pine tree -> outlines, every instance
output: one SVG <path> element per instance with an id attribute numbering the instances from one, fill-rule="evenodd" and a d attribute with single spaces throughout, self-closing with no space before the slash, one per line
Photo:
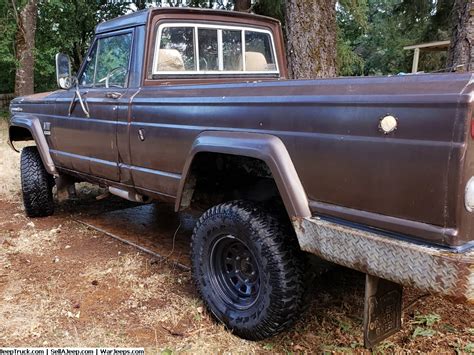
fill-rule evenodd
<path id="1" fill-rule="evenodd" d="M 11 4 L 13 8 L 17 25 L 17 31 L 15 40 L 15 44 L 17 64 L 15 78 L 15 96 L 21 96 L 33 94 L 34 90 L 34 69 L 35 59 L 34 55 L 35 45 L 35 39 L 37 16 L 37 0 L 28 0 L 21 10 L 18 10 L 16 2 L 11 0 Z"/>
<path id="2" fill-rule="evenodd" d="M 465 70 L 469 71 L 473 69 L 474 51 L 474 0 L 456 0 L 453 10 L 453 16 L 452 20 L 454 25 L 453 28 L 450 48 L 448 56 L 447 66 L 455 70 Z"/>
<path id="3" fill-rule="evenodd" d="M 286 5 L 286 24 L 288 68 L 291 77 L 297 79 L 304 79 L 336 76 L 337 71 L 336 56 L 337 53 L 336 48 L 336 0 L 287 0 Z"/>

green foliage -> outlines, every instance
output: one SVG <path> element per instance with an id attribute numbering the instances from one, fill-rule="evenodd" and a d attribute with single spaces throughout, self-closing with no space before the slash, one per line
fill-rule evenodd
<path id="1" fill-rule="evenodd" d="M 451 333 L 458 333 L 458 331 L 455 327 L 450 324 L 445 323 L 445 324 L 442 325 L 442 327 L 446 332 Z"/>
<path id="2" fill-rule="evenodd" d="M 130 10 L 130 4 L 121 2 L 110 3 L 105 0 L 76 0 L 72 1 L 54 0 L 39 0 L 39 13 L 36 40 L 35 91 L 44 91 L 56 88 L 55 77 L 55 68 L 54 57 L 57 52 L 63 52 L 69 55 L 72 60 L 73 71 L 77 71 L 90 44 L 96 24 L 123 14 Z"/>
<path id="3" fill-rule="evenodd" d="M 338 322 L 338 326 L 341 331 L 348 333 L 352 329 L 352 325 L 349 323 L 343 320 L 339 320 Z"/>
<path id="4" fill-rule="evenodd" d="M 341 31 L 339 29 L 338 33 L 337 44 L 337 63 L 339 71 L 339 76 L 345 76 L 362 75 L 364 70 L 365 62 L 363 58 L 353 50 L 352 46 L 353 44 L 350 39 L 346 38 L 342 35 Z"/>
<path id="5" fill-rule="evenodd" d="M 8 111 L 6 111 L 0 110 L 0 121 L 7 121 L 9 120 L 9 116 L 10 116 Z"/>
<path id="6" fill-rule="evenodd" d="M 421 326 L 416 327 L 412 335 L 413 339 L 419 336 L 430 337 L 437 333 L 431 327 L 435 324 L 439 322 L 441 318 L 438 314 L 434 313 L 423 315 L 416 315 L 413 323 Z"/>
<path id="7" fill-rule="evenodd" d="M 6 93 L 13 92 L 14 88 L 15 72 L 15 67 L 16 63 L 14 42 L 16 30 L 16 24 L 14 16 L 13 9 L 8 1 L 2 1 L 0 4 L 0 75 L 0 93 Z"/>
<path id="8" fill-rule="evenodd" d="M 354 23 L 361 29 L 367 29 L 368 24 L 368 20 L 367 16 L 369 8 L 368 0 L 340 0 L 339 3 L 338 13 L 344 13 L 344 16 L 349 19 Z"/>
<path id="9" fill-rule="evenodd" d="M 474 343 L 468 343 L 464 348 L 464 350 L 465 352 L 470 354 L 474 353 Z"/>
<path id="10" fill-rule="evenodd" d="M 270 351 L 274 348 L 274 344 L 272 343 L 266 343 L 261 347 L 265 350 Z"/>
<path id="11" fill-rule="evenodd" d="M 412 338 L 415 338 L 419 336 L 426 337 L 430 337 L 437 333 L 436 332 L 435 330 L 429 328 L 417 327 L 416 327 L 412 335 Z"/>
<path id="12" fill-rule="evenodd" d="M 285 20 L 285 0 L 259 0 L 254 4 L 252 9 L 254 13 L 263 15 L 278 19 L 284 26 Z"/>
<path id="13" fill-rule="evenodd" d="M 105 0 L 74 0 L 70 1 L 58 0 L 39 0 L 38 6 L 39 11 L 36 41 L 35 90 L 40 91 L 56 89 L 54 56 L 58 52 L 66 53 L 71 57 L 73 73 L 78 70 L 91 43 L 95 26 L 100 22 L 111 19 L 137 9 L 142 9 L 153 5 L 153 3 L 183 6 L 186 5 L 198 7 L 209 7 L 209 2 L 205 0 L 185 0 L 179 1 L 163 0 L 155 2 L 142 0 L 138 1 L 119 1 L 113 2 Z M 211 0 L 211 8 L 224 8 L 231 6 L 231 2 L 225 6 L 220 0 Z"/>
<path id="14" fill-rule="evenodd" d="M 394 343 L 390 341 L 386 340 L 380 343 L 380 344 L 376 346 L 376 350 L 375 352 L 376 354 L 380 352 L 381 353 L 383 354 L 387 350 L 391 349 L 395 347 L 395 343 Z"/>
<path id="15" fill-rule="evenodd" d="M 431 314 L 423 315 L 416 315 L 415 318 L 414 324 L 424 325 L 430 327 L 439 322 L 441 319 L 440 315 L 439 315 L 435 313 L 429 313 Z"/>
<path id="16" fill-rule="evenodd" d="M 338 24 L 340 31 L 338 43 L 339 65 L 339 72 L 343 75 L 371 75 L 394 74 L 411 71 L 411 64 L 413 52 L 403 50 L 404 46 L 431 41 L 449 39 L 450 29 L 450 12 L 455 0 L 367 0 L 365 4 L 362 0 L 340 0 L 340 8 L 337 13 Z M 420 55 L 420 69 L 427 72 L 439 70 L 445 67 L 446 53 L 430 53 Z M 366 21 L 362 20 L 364 12 L 366 16 Z"/>
<path id="17" fill-rule="evenodd" d="M 403 50 L 404 46 L 423 42 L 448 39 L 450 34 L 450 18 L 454 0 L 339 0 L 336 5 L 338 29 L 337 36 L 337 60 L 340 75 L 369 75 L 396 74 L 411 71 L 412 52 Z M 207 7 L 223 9 L 232 9 L 233 0 L 171 0 L 149 1 L 145 0 L 112 2 L 105 0 L 38 0 L 38 15 L 36 39 L 35 91 L 43 91 L 55 88 L 55 73 L 54 57 L 57 52 L 67 53 L 72 59 L 73 71 L 77 71 L 90 44 L 96 24 L 131 11 L 157 5 Z M 14 43 L 17 28 L 11 0 L 0 2 L 0 92 L 13 92 L 16 62 Z M 252 9 L 255 13 L 277 18 L 285 25 L 285 0 L 255 0 Z M 421 54 L 420 61 L 420 69 L 428 72 L 442 69 L 445 65 L 446 53 Z M 17 1 L 18 11 L 26 0 Z"/>

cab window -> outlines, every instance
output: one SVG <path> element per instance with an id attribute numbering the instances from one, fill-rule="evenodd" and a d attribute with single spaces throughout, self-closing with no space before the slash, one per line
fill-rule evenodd
<path id="1" fill-rule="evenodd" d="M 80 85 L 84 87 L 127 87 L 129 64 L 131 51 L 132 37 L 131 33 L 123 34 L 101 38 L 96 41 L 89 55 L 86 59 L 86 64 L 79 80 Z"/>
<path id="2" fill-rule="evenodd" d="M 175 75 L 203 74 L 208 75 L 231 74 L 278 74 L 278 68 L 275 57 L 275 48 L 271 32 L 266 30 L 233 26 L 223 26 L 200 24 L 174 24 L 166 23 L 159 26 L 156 33 L 156 43 L 153 61 L 152 78 L 157 75 Z"/>
<path id="3" fill-rule="evenodd" d="M 276 70 L 276 66 L 272 48 L 271 46 L 272 42 L 269 33 L 256 32 L 252 31 L 246 31 L 245 34 L 246 62 L 246 69 L 251 71 L 254 70 Z"/>
<path id="4" fill-rule="evenodd" d="M 194 43 L 194 32 L 193 28 L 187 27 L 166 27 L 162 29 L 160 45 L 158 52 L 160 55 L 160 60 L 157 65 L 156 71 L 191 71 L 196 70 Z"/>
<path id="5" fill-rule="evenodd" d="M 218 47 L 218 31 L 214 29 L 200 28 L 198 30 L 199 64 L 200 69 L 204 71 L 215 71 L 219 70 Z"/>
<path id="6" fill-rule="evenodd" d="M 223 69 L 227 71 L 243 71 L 242 50 L 243 50 L 242 43 L 242 35 L 240 30 L 222 30 L 223 48 Z"/>

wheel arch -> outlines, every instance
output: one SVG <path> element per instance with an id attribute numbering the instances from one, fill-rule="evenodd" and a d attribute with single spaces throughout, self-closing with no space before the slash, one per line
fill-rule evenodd
<path id="1" fill-rule="evenodd" d="M 41 158 L 46 170 L 49 174 L 57 176 L 58 174 L 53 160 L 49 151 L 49 147 L 41 127 L 41 124 L 38 118 L 31 116 L 24 115 L 20 116 L 13 116 L 10 121 L 9 132 L 9 143 L 13 148 L 12 142 L 17 141 L 34 140 L 35 142 Z"/>
<path id="2" fill-rule="evenodd" d="M 216 153 L 225 154 L 257 159 L 265 163 L 270 170 L 284 204 L 286 210 L 290 218 L 307 217 L 311 216 L 307 197 L 291 158 L 284 144 L 278 137 L 266 134 L 233 132 L 225 132 L 207 131 L 200 134 L 195 140 L 191 148 L 186 160 L 178 190 L 175 206 L 175 210 L 178 211 L 189 205 L 192 194 L 190 191 L 189 183 L 192 178 L 191 167 L 197 156 L 201 153 Z"/>

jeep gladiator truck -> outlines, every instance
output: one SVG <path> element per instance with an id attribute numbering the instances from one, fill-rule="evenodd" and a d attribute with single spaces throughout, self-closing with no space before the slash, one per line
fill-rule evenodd
<path id="1" fill-rule="evenodd" d="M 366 345 L 373 344 L 400 327 L 401 285 L 408 285 L 463 301 L 474 302 L 474 161 L 473 76 L 469 74 L 449 74 L 289 81 L 281 28 L 277 20 L 243 13 L 188 9 L 162 8 L 141 11 L 99 24 L 87 56 L 76 76 L 71 76 L 69 57 L 59 54 L 56 58 L 58 91 L 17 98 L 11 102 L 10 142 L 30 140 L 37 144 L 21 151 L 21 176 L 25 213 L 31 217 L 51 215 L 54 208 L 52 189 L 55 183 L 60 194 L 75 181 L 88 181 L 107 187 L 111 193 L 138 202 L 158 200 L 174 203 L 176 212 L 192 209 L 204 211 L 194 227 L 191 248 L 192 273 L 198 290 L 210 312 L 236 334 L 247 339 L 262 339 L 275 334 L 292 324 L 306 304 L 306 257 L 310 252 L 320 258 L 367 274 L 365 308 Z"/>

